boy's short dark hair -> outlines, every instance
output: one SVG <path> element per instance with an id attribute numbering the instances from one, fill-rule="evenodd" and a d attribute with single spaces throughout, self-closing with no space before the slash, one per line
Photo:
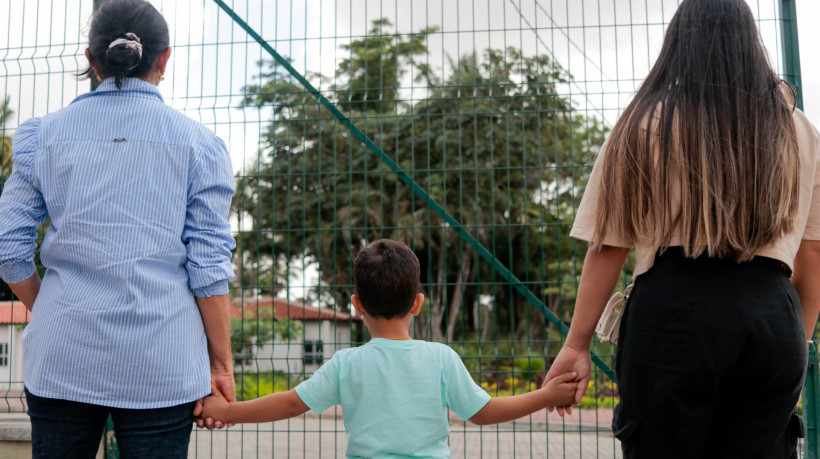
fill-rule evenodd
<path id="1" fill-rule="evenodd" d="M 369 244 L 360 251 L 355 258 L 353 271 L 355 290 L 366 312 L 373 317 L 391 318 L 405 316 L 410 312 L 416 296 L 420 291 L 420 267 L 419 260 L 409 247 L 401 242 L 385 239 L 380 239 Z"/>

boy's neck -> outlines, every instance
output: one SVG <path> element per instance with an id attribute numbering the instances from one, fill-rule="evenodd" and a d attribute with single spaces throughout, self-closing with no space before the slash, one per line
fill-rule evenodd
<path id="1" fill-rule="evenodd" d="M 389 318 L 391 319 L 367 317 L 365 321 L 370 333 L 373 338 L 381 338 L 391 340 L 413 340 L 409 333 L 409 329 L 412 315 L 408 314 L 407 316 L 398 318 Z"/>

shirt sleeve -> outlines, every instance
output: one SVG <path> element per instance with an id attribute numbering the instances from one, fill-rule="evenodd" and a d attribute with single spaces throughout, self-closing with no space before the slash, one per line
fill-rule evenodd
<path id="1" fill-rule="evenodd" d="M 464 420 L 470 419 L 490 401 L 490 395 L 481 388 L 472 378 L 457 353 L 451 349 L 447 348 L 444 354 L 444 365 L 445 371 L 444 386 L 445 403 L 454 413 Z"/>
<path id="2" fill-rule="evenodd" d="M 330 361 L 323 364 L 313 376 L 296 386 L 295 391 L 300 398 L 310 409 L 316 413 L 321 413 L 332 406 L 339 405 L 341 401 L 339 385 L 339 376 L 340 354 L 338 351 Z"/>
<path id="3" fill-rule="evenodd" d="M 193 289 L 195 297 L 202 298 L 206 298 L 220 295 L 224 295 L 229 293 L 229 288 L 227 280 L 222 280 L 205 287 Z"/>
<path id="4" fill-rule="evenodd" d="M 812 157 L 816 158 L 816 169 L 814 177 L 814 181 L 807 223 L 802 238 L 804 240 L 820 240 L 820 136 L 816 130 L 813 131 L 815 135 L 814 142 L 814 149 Z"/>
<path id="5" fill-rule="evenodd" d="M 187 261 L 186 266 L 189 276 L 191 288 L 197 296 L 210 296 L 217 294 L 227 293 L 227 280 L 235 277 L 231 263 L 231 252 L 235 245 L 228 219 L 230 210 L 231 199 L 235 192 L 235 186 L 230 157 L 223 141 L 214 135 L 210 143 L 192 152 L 191 163 L 189 171 L 187 212 L 182 238 L 187 248 Z"/>
<path id="6" fill-rule="evenodd" d="M 34 173 L 34 159 L 39 146 L 38 138 L 41 119 L 32 117 L 17 128 L 12 142 L 13 162 L 12 174 L 4 184 L 0 198 L 0 259 L 0 276 L 6 283 L 11 284 L 22 282 L 32 276 L 36 269 L 33 259 L 36 246 L 37 228 L 47 220 L 48 216 L 46 205 L 37 179 Z"/>
<path id="7" fill-rule="evenodd" d="M 579 207 L 576 214 L 573 226 L 570 232 L 572 238 L 588 241 L 592 240 L 597 220 L 599 195 L 605 190 L 602 190 L 602 175 L 603 159 L 606 153 L 606 143 L 602 146 L 591 173 Z M 633 241 L 616 233 L 611 227 L 607 232 L 602 243 L 605 245 L 630 248 L 634 246 Z"/>

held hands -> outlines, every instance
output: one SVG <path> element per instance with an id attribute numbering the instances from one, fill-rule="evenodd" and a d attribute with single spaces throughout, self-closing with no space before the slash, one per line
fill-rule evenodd
<path id="1" fill-rule="evenodd" d="M 559 353 L 546 376 L 542 387 L 548 386 L 552 380 L 566 373 L 576 373 L 573 384 L 576 384 L 574 402 L 580 404 L 583 396 L 587 389 L 591 375 L 591 361 L 588 349 L 577 349 L 568 345 L 566 343 Z M 572 411 L 571 404 L 548 406 L 549 412 L 556 408 L 559 415 L 570 414 Z"/>
<path id="2" fill-rule="evenodd" d="M 569 406 L 574 403 L 578 383 L 574 380 L 578 377 L 576 372 L 563 374 L 555 377 L 544 383 L 541 389 L 545 393 L 547 401 L 547 405 L 552 406 Z"/>
<path id="3" fill-rule="evenodd" d="M 229 402 L 224 396 L 216 387 L 212 386 L 212 394 L 201 399 L 201 410 L 197 419 L 197 423 L 201 428 L 200 421 L 209 429 L 218 428 L 225 424 L 222 420 L 226 418 L 229 407 Z"/>
<path id="4" fill-rule="evenodd" d="M 219 418 L 224 418 L 224 416 L 214 416 L 204 411 L 204 404 L 207 399 L 212 399 L 216 397 L 221 398 L 226 404 L 232 402 L 236 401 L 235 383 L 232 371 L 220 372 L 212 369 L 211 374 L 211 383 L 212 391 L 210 396 L 200 399 L 196 401 L 193 413 L 197 427 L 212 430 L 213 428 L 222 429 L 226 424 Z M 231 427 L 232 423 L 226 426 Z"/>

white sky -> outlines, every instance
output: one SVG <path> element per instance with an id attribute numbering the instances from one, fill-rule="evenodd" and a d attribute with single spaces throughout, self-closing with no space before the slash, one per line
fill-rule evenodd
<path id="1" fill-rule="evenodd" d="M 346 55 L 338 46 L 364 34 L 374 18 L 389 17 L 399 32 L 406 33 L 437 24 L 442 30 L 429 38 L 429 64 L 449 73 L 446 55 L 457 57 L 475 49 L 517 47 L 531 55 L 548 53 L 575 76 L 577 82 L 559 89 L 577 103 L 575 107 L 612 124 L 653 61 L 661 43 L 663 31 L 679 0 L 653 0 L 646 2 L 618 0 L 234 0 L 228 2 L 281 53 L 292 57 L 296 69 L 319 72 L 332 77 L 338 61 Z M 269 57 L 210 0 L 152 0 L 169 22 L 174 50 L 166 81 L 160 87 L 168 103 L 215 129 L 229 144 L 237 170 L 257 155 L 259 132 L 268 124 L 269 112 L 239 108 L 242 86 L 255 81 L 257 60 Z M 10 127 L 31 116 L 39 116 L 62 107 L 88 88 L 88 82 L 72 76 L 84 67 L 84 35 L 93 0 L 0 0 L 0 26 L 0 95 L 9 94 L 17 115 Z M 820 60 L 811 55 L 820 39 L 816 23 L 820 16 L 820 1 L 797 0 L 805 112 L 820 126 Z M 779 68 L 781 59 L 776 0 L 748 0 L 758 19 L 772 61 Z M 427 96 L 426 87 L 403 91 L 403 97 L 418 99 Z"/>

